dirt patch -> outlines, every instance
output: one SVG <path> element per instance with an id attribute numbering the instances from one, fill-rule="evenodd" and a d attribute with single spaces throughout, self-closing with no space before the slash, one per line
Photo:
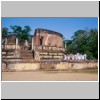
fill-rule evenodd
<path id="1" fill-rule="evenodd" d="M 97 81 L 98 79 L 98 75 L 97 73 L 93 73 L 92 71 L 92 73 L 88 72 L 90 73 L 81 72 L 83 73 L 79 72 L 47 72 L 40 71 L 36 72 L 2 72 L 2 81 Z"/>

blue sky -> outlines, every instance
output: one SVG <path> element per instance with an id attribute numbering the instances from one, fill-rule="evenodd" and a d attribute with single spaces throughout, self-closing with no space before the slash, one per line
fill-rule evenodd
<path id="1" fill-rule="evenodd" d="M 11 31 L 10 26 L 10 25 L 14 26 L 12 25 L 19 25 L 23 27 L 27 25 L 31 27 L 32 31 L 29 33 L 33 35 L 36 28 L 42 28 L 52 30 L 60 33 L 63 34 L 64 38 L 70 40 L 73 35 L 74 32 L 81 29 L 87 29 L 85 28 L 92 29 L 98 29 L 98 18 L 2 18 L 2 27 L 6 27 L 10 30 L 8 31 Z"/>

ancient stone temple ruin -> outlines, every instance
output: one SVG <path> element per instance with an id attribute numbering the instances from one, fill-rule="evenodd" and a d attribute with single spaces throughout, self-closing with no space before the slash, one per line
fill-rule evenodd
<path id="1" fill-rule="evenodd" d="M 57 70 L 75 69 L 80 69 L 88 67 L 90 67 L 91 62 L 86 62 L 84 63 L 80 62 L 76 62 L 64 60 L 65 47 L 63 43 L 63 35 L 60 33 L 45 29 L 41 29 L 39 28 L 35 30 L 34 35 L 33 35 L 31 40 L 22 40 L 18 38 L 16 34 L 12 34 L 7 37 L 8 38 L 2 39 L 2 70 L 6 70 L 4 69 L 11 70 L 15 70 L 13 71 L 20 70 L 42 70 L 47 69 L 52 70 L 50 69 Z M 92 67 L 97 67 L 97 62 L 92 62 Z M 84 65 L 85 63 L 85 67 Z"/>
<path id="2" fill-rule="evenodd" d="M 24 58 L 22 59 L 30 58 L 35 60 L 48 59 L 62 59 L 63 57 L 63 56 L 65 49 L 63 45 L 63 41 L 62 38 L 63 38 L 62 34 L 52 31 L 44 29 L 36 29 L 31 41 L 23 40 L 18 39 L 16 36 L 16 34 L 12 34 L 7 37 L 3 42 L 2 49 L 2 54 L 3 52 L 7 53 L 4 51 L 8 51 L 8 54 L 6 54 L 6 58 L 10 58 L 8 57 L 17 58 L 15 57 Z M 10 51 L 12 51 L 12 55 L 11 57 Z M 4 53 L 2 57 L 4 57 L 5 59 L 5 55 Z"/>
<path id="3" fill-rule="evenodd" d="M 36 29 L 34 35 L 32 42 L 32 50 L 36 53 L 34 53 L 35 55 L 34 56 L 36 60 L 45 59 L 62 59 L 64 54 L 65 49 L 63 45 L 63 41 L 62 38 L 63 38 L 62 34 L 52 31 L 44 29 Z"/>
<path id="4" fill-rule="evenodd" d="M 2 39 L 2 59 L 3 65 L 1 66 L 5 66 L 7 68 L 11 68 L 12 65 L 12 68 L 16 68 L 13 66 L 18 66 L 20 67 L 16 67 L 20 69 L 23 64 L 24 67 L 24 64 L 28 66 L 28 67 L 31 66 L 36 66 L 31 68 L 35 68 L 38 64 L 35 63 L 38 63 L 44 60 L 44 61 L 59 60 L 61 61 L 63 58 L 63 54 L 64 56 L 65 49 L 63 45 L 63 35 L 60 33 L 45 29 L 36 29 L 34 35 L 33 35 L 31 40 L 30 41 L 28 40 L 21 40 L 18 38 L 17 38 L 16 34 L 12 34 L 7 37 L 8 38 Z M 31 65 L 28 64 L 31 63 Z M 27 68 L 26 66 L 25 68 Z M 37 65 L 34 65 L 35 64 Z"/>

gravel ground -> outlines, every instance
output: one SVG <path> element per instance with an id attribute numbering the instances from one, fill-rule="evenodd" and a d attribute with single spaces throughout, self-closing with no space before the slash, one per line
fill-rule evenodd
<path id="1" fill-rule="evenodd" d="M 35 72 L 2 72 L 2 81 L 97 81 L 98 79 L 98 75 L 97 73 L 93 73 L 92 71 L 92 73 L 78 72 L 48 72 L 44 71 L 46 72 L 42 71 L 37 71 Z"/>

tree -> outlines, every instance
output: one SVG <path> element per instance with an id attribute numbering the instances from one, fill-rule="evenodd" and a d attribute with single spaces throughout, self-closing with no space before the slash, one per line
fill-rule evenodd
<path id="1" fill-rule="evenodd" d="M 95 29 L 91 29 L 93 30 L 90 30 L 89 40 L 90 40 L 88 43 L 88 44 L 90 48 L 90 52 L 92 52 L 92 58 L 96 58 L 97 60 L 98 56 L 98 31 Z"/>
<path id="2" fill-rule="evenodd" d="M 13 26 L 10 26 L 11 30 L 12 28 L 12 33 L 13 33 L 17 34 L 22 32 L 22 27 L 20 26 L 15 26 L 17 25 Z"/>
<path id="3" fill-rule="evenodd" d="M 30 26 L 24 26 L 24 29 L 25 33 L 29 33 L 31 30 Z"/>
<path id="4" fill-rule="evenodd" d="M 92 30 L 80 30 L 76 31 L 72 37 L 72 40 L 68 41 L 67 42 L 67 52 L 70 53 L 83 53 L 87 54 L 88 59 L 97 59 L 98 57 L 98 30 L 94 29 L 90 29 Z"/>
<path id="5" fill-rule="evenodd" d="M 11 32 L 17 34 L 17 37 L 22 40 L 29 40 L 30 38 L 30 34 L 29 33 L 31 30 L 30 26 L 24 26 L 24 28 L 23 30 L 21 26 L 11 26 L 11 28 L 13 31 Z"/>
<path id="6" fill-rule="evenodd" d="M 7 37 L 9 33 L 8 30 L 9 29 L 5 27 L 3 28 L 2 29 L 2 37 L 3 39 Z"/>

